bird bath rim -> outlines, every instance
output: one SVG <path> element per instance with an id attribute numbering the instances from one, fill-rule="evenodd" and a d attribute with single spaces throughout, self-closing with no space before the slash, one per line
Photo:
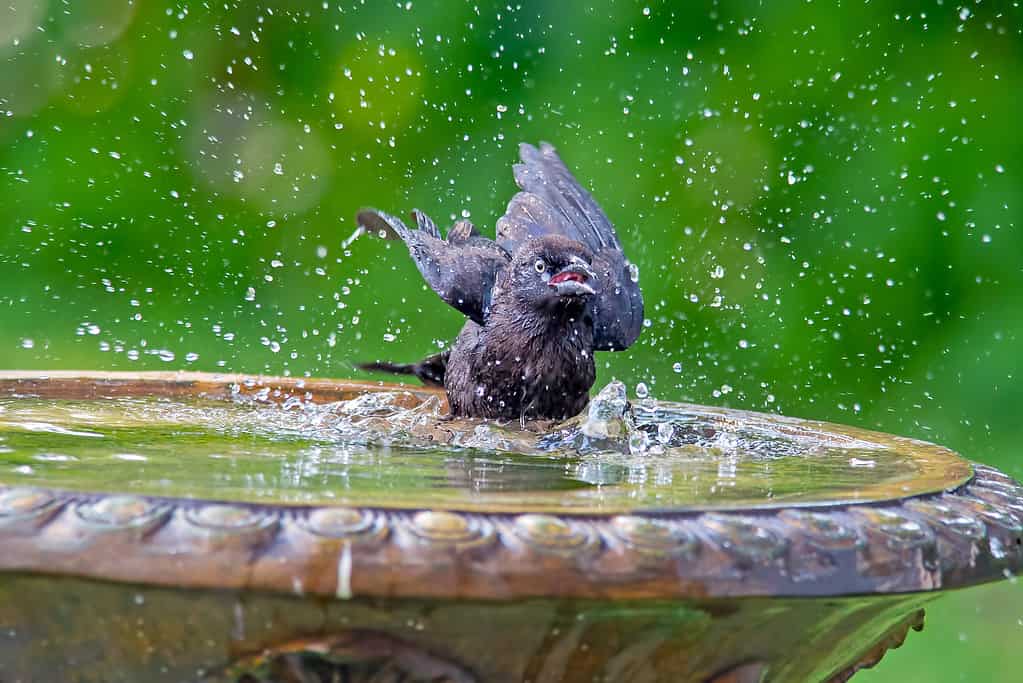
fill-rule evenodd
<path id="1" fill-rule="evenodd" d="M 467 511 L 438 508 L 260 504 L 25 488 L 0 489 L 0 540 L 8 550 L 0 558 L 1 571 L 69 574 L 118 581 L 203 588 L 253 589 L 348 598 L 355 596 L 496 599 L 549 598 L 660 599 L 772 596 L 827 596 L 898 593 L 954 588 L 1003 578 L 1023 568 L 1023 487 L 993 468 L 961 462 L 967 475 L 946 486 L 868 503 L 836 502 L 818 505 L 563 514 L 531 511 Z M 0 372 L 0 397 L 20 396 L 90 398 L 127 394 L 229 397 L 250 392 L 278 402 L 297 395 L 313 401 L 336 401 L 383 388 L 398 390 L 410 405 L 438 394 L 426 389 L 322 380 L 183 373 L 82 373 Z"/>

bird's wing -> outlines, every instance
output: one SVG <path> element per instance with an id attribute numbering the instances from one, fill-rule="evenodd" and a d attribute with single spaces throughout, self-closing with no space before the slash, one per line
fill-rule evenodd
<path id="1" fill-rule="evenodd" d="M 600 279 L 598 291 L 591 306 L 595 327 L 595 347 L 600 350 L 621 350 L 631 345 L 641 332 L 643 317 L 643 302 L 638 283 L 638 271 L 626 260 L 613 225 L 590 194 L 578 183 L 551 145 L 542 142 L 539 148 L 526 144 L 520 145 L 521 163 L 514 165 L 515 181 L 522 190 L 509 202 L 505 215 L 497 222 L 497 243 L 513 254 L 525 241 L 545 235 L 558 234 L 583 243 L 595 254 L 594 266 Z"/>
<path id="2" fill-rule="evenodd" d="M 387 239 L 400 239 L 405 242 L 414 261 L 429 286 L 447 303 L 480 325 L 484 323 L 490 303 L 491 294 L 498 272 L 510 262 L 510 256 L 506 250 L 493 241 L 473 234 L 463 228 L 455 234 L 456 239 L 443 240 L 437 227 L 430 218 L 418 210 L 412 213 L 417 225 L 416 229 L 409 228 L 398 218 L 373 209 L 363 209 L 357 216 L 358 225 Z"/>

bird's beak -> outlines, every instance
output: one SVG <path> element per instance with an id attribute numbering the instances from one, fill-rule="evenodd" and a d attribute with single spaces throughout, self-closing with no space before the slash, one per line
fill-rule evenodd
<path id="1" fill-rule="evenodd" d="M 550 278 L 548 285 L 555 290 L 558 296 L 572 296 L 576 297 L 589 296 L 595 293 L 592 284 L 596 278 L 595 274 L 583 260 L 574 257 L 572 262 Z"/>

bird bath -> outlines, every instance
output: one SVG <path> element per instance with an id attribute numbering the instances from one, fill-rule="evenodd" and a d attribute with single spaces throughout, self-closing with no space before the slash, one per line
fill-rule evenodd
<path id="1" fill-rule="evenodd" d="M 621 396 L 605 390 L 587 417 L 537 431 L 445 419 L 442 393 L 395 385 L 186 373 L 0 373 L 0 626 L 0 680 L 289 682 L 352 681 L 760 681 L 844 680 L 922 626 L 923 606 L 941 591 L 1004 578 L 1023 567 L 1023 488 L 1006 476 L 932 444 L 831 424 L 682 404 L 639 402 L 623 413 Z"/>

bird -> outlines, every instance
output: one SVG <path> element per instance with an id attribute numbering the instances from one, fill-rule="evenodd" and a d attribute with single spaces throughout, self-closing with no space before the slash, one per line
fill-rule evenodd
<path id="1" fill-rule="evenodd" d="M 643 303 L 637 267 L 626 259 L 614 227 L 602 209 L 566 167 L 553 146 L 542 142 L 538 147 L 524 142 L 519 147 L 520 162 L 513 165 L 513 175 L 519 188 L 496 225 L 496 239 L 485 238 L 469 220 L 457 220 L 443 237 L 435 222 L 418 208 L 410 212 L 415 228 L 389 214 L 368 207 L 357 214 L 359 230 L 404 243 L 427 284 L 447 303 L 468 318 L 454 342 L 445 350 L 414 363 L 379 361 L 358 365 L 363 370 L 415 376 L 425 384 L 445 388 L 451 416 L 503 420 L 560 420 L 575 416 L 586 407 L 596 375 L 594 351 L 623 351 L 635 342 L 643 328 Z"/>

